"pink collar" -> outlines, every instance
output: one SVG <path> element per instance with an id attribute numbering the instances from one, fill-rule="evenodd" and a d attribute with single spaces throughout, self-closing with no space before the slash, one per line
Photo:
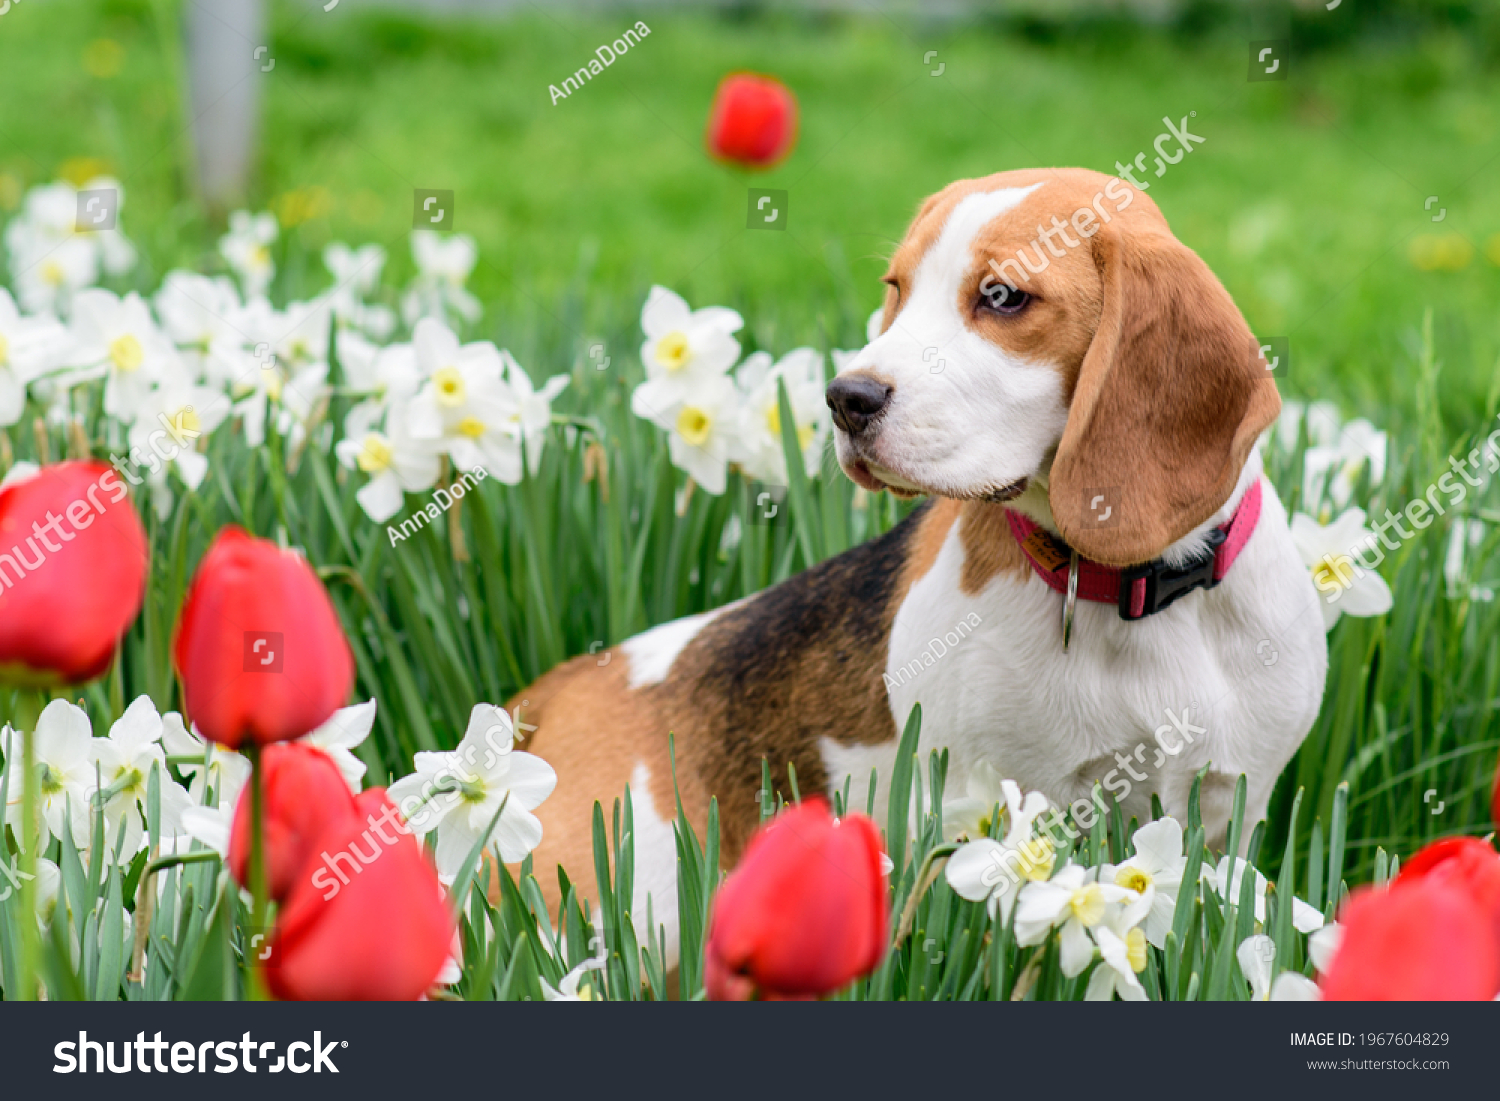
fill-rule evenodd
<path id="1" fill-rule="evenodd" d="M 1223 579 L 1255 529 L 1260 514 L 1262 493 L 1259 479 L 1247 491 L 1229 521 L 1209 533 L 1209 548 L 1199 557 L 1178 568 L 1169 567 L 1160 559 L 1138 566 L 1115 568 L 1079 557 L 1076 596 L 1086 600 L 1117 605 L 1121 619 L 1136 620 L 1160 611 L 1184 594 L 1198 588 L 1213 588 Z M 1072 550 L 1067 544 L 1020 512 L 1007 509 L 1006 514 L 1013 535 L 1036 573 L 1056 592 L 1068 594 Z"/>

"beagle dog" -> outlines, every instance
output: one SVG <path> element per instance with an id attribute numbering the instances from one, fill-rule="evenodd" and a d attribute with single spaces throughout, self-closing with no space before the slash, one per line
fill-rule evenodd
<path id="1" fill-rule="evenodd" d="M 890 532 L 732 605 L 656 627 L 615 647 L 607 663 L 586 654 L 548 673 L 510 703 L 535 730 L 528 748 L 556 768 L 556 793 L 537 811 L 545 827 L 535 866 L 564 865 L 592 893 L 591 808 L 631 788 L 635 829 L 635 921 L 644 922 L 648 893 L 675 961 L 677 921 L 673 770 L 667 734 L 675 734 L 677 784 L 686 813 L 701 833 L 711 795 L 719 799 L 724 859 L 731 866 L 758 823 L 762 757 L 780 785 L 794 764 L 801 792 L 852 790 L 851 804 L 863 808 L 873 769 L 882 812 L 900 732 L 914 704 L 923 705 L 919 759 L 947 747 L 951 792 L 982 762 L 1082 814 L 1098 782 L 1129 816 L 1149 821 L 1153 793 L 1168 813 L 1184 819 L 1193 777 L 1207 765 L 1200 803 L 1211 839 L 1223 844 L 1237 776 L 1248 775 L 1247 822 L 1263 816 L 1275 781 L 1317 717 L 1328 661 L 1315 588 L 1292 543 L 1284 510 L 1263 475 L 1256 439 L 1276 419 L 1281 400 L 1244 318 L 1204 261 L 1175 238 L 1153 200 L 1124 180 L 1081 169 L 1033 169 L 956 182 L 924 201 L 890 263 L 880 332 L 827 387 L 842 469 L 863 488 L 929 498 Z M 538 877 L 556 908 L 554 876 Z"/>

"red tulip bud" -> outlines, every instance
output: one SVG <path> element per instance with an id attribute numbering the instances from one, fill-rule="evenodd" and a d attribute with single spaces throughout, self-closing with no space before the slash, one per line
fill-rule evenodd
<path id="1" fill-rule="evenodd" d="M 888 893 L 881 869 L 881 847 L 875 826 L 866 816 L 851 814 L 836 822 L 823 802 L 812 799 L 781 814 L 752 838 L 737 869 L 723 883 L 715 902 L 705 964 L 705 981 L 709 996 L 717 1000 L 744 1000 L 754 989 L 768 999 L 826 994 L 875 969 L 883 955 L 887 940 Z"/>
<path id="2" fill-rule="evenodd" d="M 285 901 L 316 843 L 328 829 L 354 818 L 354 798 L 334 761 L 320 749 L 294 742 L 271 745 L 262 752 L 260 765 L 263 803 L 264 845 L 267 889 L 271 898 Z M 250 829 L 252 813 L 252 791 L 248 783 L 239 797 L 234 816 L 227 864 L 236 880 L 249 890 Z"/>
<path id="3" fill-rule="evenodd" d="M 718 87 L 712 107 L 707 136 L 709 151 L 719 160 L 759 169 L 770 168 L 787 156 L 795 143 L 797 132 L 797 104 L 791 92 L 774 78 L 742 72 L 725 78 Z"/>
<path id="4" fill-rule="evenodd" d="M 429 988 L 447 960 L 455 926 L 436 874 L 383 789 L 373 788 L 355 798 L 355 814 L 325 831 L 312 846 L 312 857 L 297 878 L 278 919 L 266 979 L 274 996 L 288 1000 L 414 1000 Z"/>
<path id="5" fill-rule="evenodd" d="M 1496 940 L 1493 915 L 1458 884 L 1435 876 L 1405 880 L 1399 878 L 1389 889 L 1365 888 L 1352 895 L 1339 917 L 1344 927 L 1340 945 L 1320 985 L 1325 1000 L 1489 1000 L 1500 990 L 1500 947 Z"/>
<path id="6" fill-rule="evenodd" d="M 37 685 L 82 683 L 102 674 L 112 662 L 119 639 L 142 607 L 149 558 L 145 534 L 124 484 L 106 463 L 72 461 L 56 464 L 0 489 L 0 682 Z"/>
<path id="7" fill-rule="evenodd" d="M 175 664 L 184 683 L 186 710 L 206 738 L 235 749 L 248 739 L 261 745 L 297 738 L 320 726 L 347 698 L 353 683 L 353 659 L 336 613 L 312 566 L 299 555 L 230 526 L 221 531 L 198 568 L 181 613 L 175 647 Z"/>

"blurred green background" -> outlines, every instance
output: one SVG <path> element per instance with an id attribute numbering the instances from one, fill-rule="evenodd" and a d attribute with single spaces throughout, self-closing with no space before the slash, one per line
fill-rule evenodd
<path id="1" fill-rule="evenodd" d="M 454 189 L 457 229 L 477 237 L 482 260 L 469 285 L 487 307 L 476 333 L 552 359 L 582 349 L 588 331 L 627 333 L 651 282 L 669 284 L 696 304 L 727 303 L 744 311 L 754 346 L 855 346 L 862 318 L 878 303 L 884 261 L 921 198 L 956 178 L 1033 165 L 1080 165 L 1107 171 L 1149 149 L 1165 117 L 1189 116 L 1205 143 L 1150 187 L 1178 234 L 1219 273 L 1257 332 L 1292 338 L 1291 394 L 1330 398 L 1395 430 L 1409 407 L 1419 318 L 1433 308 L 1446 412 L 1466 423 L 1493 389 L 1500 344 L 1500 208 L 1494 200 L 1500 163 L 1500 23 L 1489 4 L 1344 3 L 1339 10 L 1202 3 L 1153 7 L 1154 20 L 1131 19 L 1111 4 L 977 6 L 968 19 L 785 10 L 613 9 L 580 13 L 531 4 L 503 17 L 427 15 L 414 9 L 272 3 L 260 149 L 248 204 L 295 222 L 277 292 L 309 296 L 327 282 L 311 251 L 330 239 L 382 242 L 393 255 L 387 282 L 406 281 L 413 188 Z M 139 289 L 154 289 L 167 266 L 207 265 L 223 222 L 193 201 L 177 0 L 16 0 L 0 22 L 0 214 L 14 208 L 25 188 L 64 175 L 117 174 L 128 192 L 122 225 L 142 248 Z M 701 138 L 716 82 L 739 68 L 774 73 L 796 92 L 802 112 L 798 149 L 772 173 L 751 178 L 710 162 Z M 578 93 L 553 105 L 547 91 L 640 17 L 653 33 Z M 789 189 L 789 230 L 780 234 L 745 230 L 746 186 Z M 1287 81 L 1248 83 L 1248 40 L 1286 35 L 1295 43 Z"/>

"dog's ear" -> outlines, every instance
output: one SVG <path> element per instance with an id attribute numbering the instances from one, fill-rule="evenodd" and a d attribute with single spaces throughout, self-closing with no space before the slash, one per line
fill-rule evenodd
<path id="1" fill-rule="evenodd" d="M 1061 534 L 1081 555 L 1112 566 L 1132 565 L 1150 560 L 1212 516 L 1226 501 L 1259 434 L 1276 419 L 1281 402 L 1249 328 L 1224 287 L 1197 255 L 1162 228 L 1130 226 L 1121 220 L 1101 228 L 1091 243 L 1104 288 L 1099 324 L 1081 366 L 1064 431 L 1049 478 L 1050 506 Z"/>

